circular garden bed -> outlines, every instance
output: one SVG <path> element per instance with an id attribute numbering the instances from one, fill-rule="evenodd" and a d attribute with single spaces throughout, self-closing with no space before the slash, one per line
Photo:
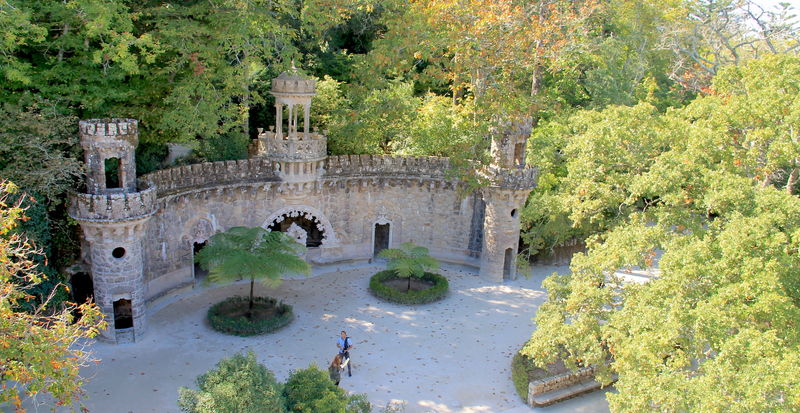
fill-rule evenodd
<path id="1" fill-rule="evenodd" d="M 443 276 L 439 274 L 431 273 L 426 272 L 422 278 L 413 277 L 410 281 L 411 287 L 409 290 L 409 279 L 397 277 L 396 273 L 390 269 L 376 273 L 370 278 L 370 291 L 377 297 L 392 302 L 404 304 L 424 304 L 440 300 L 447 294 L 449 287 L 447 279 Z"/>
<path id="2" fill-rule="evenodd" d="M 214 305 L 209 309 L 207 318 L 212 328 L 226 334 L 241 336 L 251 336 L 273 332 L 289 324 L 293 318 L 292 307 L 269 297 L 255 297 L 251 317 L 247 317 L 249 302 L 249 298 L 244 296 L 233 296 Z"/>

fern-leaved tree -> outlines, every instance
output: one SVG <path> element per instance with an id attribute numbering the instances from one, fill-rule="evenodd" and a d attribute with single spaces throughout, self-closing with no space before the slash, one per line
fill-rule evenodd
<path id="1" fill-rule="evenodd" d="M 403 242 L 398 248 L 384 249 L 377 256 L 388 259 L 387 266 L 387 270 L 394 271 L 399 278 L 408 278 L 408 291 L 411 287 L 411 277 L 422 278 L 426 271 L 431 271 L 439 269 L 439 262 L 430 256 L 428 248 L 417 245 L 411 242 Z"/>
<path id="2" fill-rule="evenodd" d="M 284 233 L 275 231 L 269 231 L 260 227 L 233 227 L 226 231 L 213 235 L 206 246 L 196 255 L 195 260 L 205 269 L 209 271 L 208 281 L 215 283 L 223 283 L 246 278 L 250 279 L 249 303 L 247 317 L 251 318 L 254 301 L 253 293 L 255 280 L 259 280 L 269 287 L 274 287 L 281 283 L 281 275 L 289 273 L 310 274 L 310 265 L 301 257 L 306 248 Z"/>

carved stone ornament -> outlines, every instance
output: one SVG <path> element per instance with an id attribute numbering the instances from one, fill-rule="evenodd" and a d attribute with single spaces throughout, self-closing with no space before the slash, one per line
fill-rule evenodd
<path id="1" fill-rule="evenodd" d="M 270 215 L 260 227 L 267 229 L 273 224 L 282 222 L 287 217 L 304 217 L 315 223 L 319 231 L 322 232 L 322 246 L 327 247 L 336 246 L 339 242 L 336 236 L 329 220 L 318 210 L 312 207 L 303 205 L 296 205 L 282 208 Z"/>
<path id="2" fill-rule="evenodd" d="M 300 244 L 305 246 L 307 241 L 307 233 L 305 230 L 295 223 L 292 223 L 287 230 L 286 233 Z"/>

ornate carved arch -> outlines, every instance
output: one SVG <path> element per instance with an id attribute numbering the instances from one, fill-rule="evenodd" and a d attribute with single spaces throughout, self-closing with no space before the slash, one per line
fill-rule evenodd
<path id="1" fill-rule="evenodd" d="M 282 208 L 270 215 L 260 227 L 267 229 L 275 222 L 280 222 L 287 217 L 305 217 L 317 224 L 317 228 L 322 232 L 322 246 L 328 247 L 338 245 L 338 239 L 335 234 L 329 220 L 318 210 L 312 207 L 303 205 L 295 205 Z"/>
<path id="2" fill-rule="evenodd" d="M 184 241 L 191 245 L 195 243 L 202 243 L 208 240 L 215 232 L 213 223 L 209 220 L 204 218 L 200 218 L 195 221 L 189 228 L 187 232 L 183 237 Z"/>

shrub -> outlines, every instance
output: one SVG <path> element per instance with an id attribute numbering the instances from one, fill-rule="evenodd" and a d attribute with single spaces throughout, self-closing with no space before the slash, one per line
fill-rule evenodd
<path id="1" fill-rule="evenodd" d="M 253 309 L 254 315 L 251 320 L 244 316 L 229 316 L 231 310 L 248 308 L 249 297 L 239 296 L 232 296 L 214 305 L 209 309 L 207 318 L 212 328 L 223 333 L 240 336 L 249 336 L 263 334 L 275 331 L 289 324 L 293 318 L 292 306 L 268 297 L 254 297 L 254 304 Z M 271 317 L 257 317 L 259 310 L 275 312 Z"/>
<path id="2" fill-rule="evenodd" d="M 250 352 L 246 355 L 236 354 L 229 358 L 221 360 L 215 368 L 197 378 L 198 390 L 189 389 L 184 387 L 180 387 L 178 403 L 180 410 L 187 413 L 215 413 L 219 412 L 238 413 L 285 412 L 284 401 L 282 397 L 282 388 L 270 370 L 257 362 L 254 353 Z"/>
<path id="3" fill-rule="evenodd" d="M 533 363 L 525 356 L 516 351 L 512 360 L 511 370 L 513 383 L 517 392 L 527 404 L 529 384 L 530 380 L 529 377 L 528 370 Z"/>
<path id="4" fill-rule="evenodd" d="M 369 413 L 372 409 L 364 394 L 354 395 L 349 395 L 330 380 L 327 372 L 323 372 L 314 363 L 308 368 L 292 372 L 286 382 L 283 393 L 286 400 L 286 407 L 290 412 L 313 413 L 338 413 L 342 412 L 353 413 Z"/>
<path id="5" fill-rule="evenodd" d="M 428 289 L 418 291 L 410 290 L 406 292 L 398 290 L 384 284 L 384 281 L 395 278 L 398 278 L 395 272 L 391 270 L 387 270 L 376 273 L 371 277 L 369 287 L 371 292 L 377 297 L 389 301 L 402 304 L 421 304 L 430 303 L 442 299 L 447 293 L 449 288 L 449 284 L 446 278 L 439 274 L 425 272 L 421 280 L 433 283 L 432 287 Z"/>

